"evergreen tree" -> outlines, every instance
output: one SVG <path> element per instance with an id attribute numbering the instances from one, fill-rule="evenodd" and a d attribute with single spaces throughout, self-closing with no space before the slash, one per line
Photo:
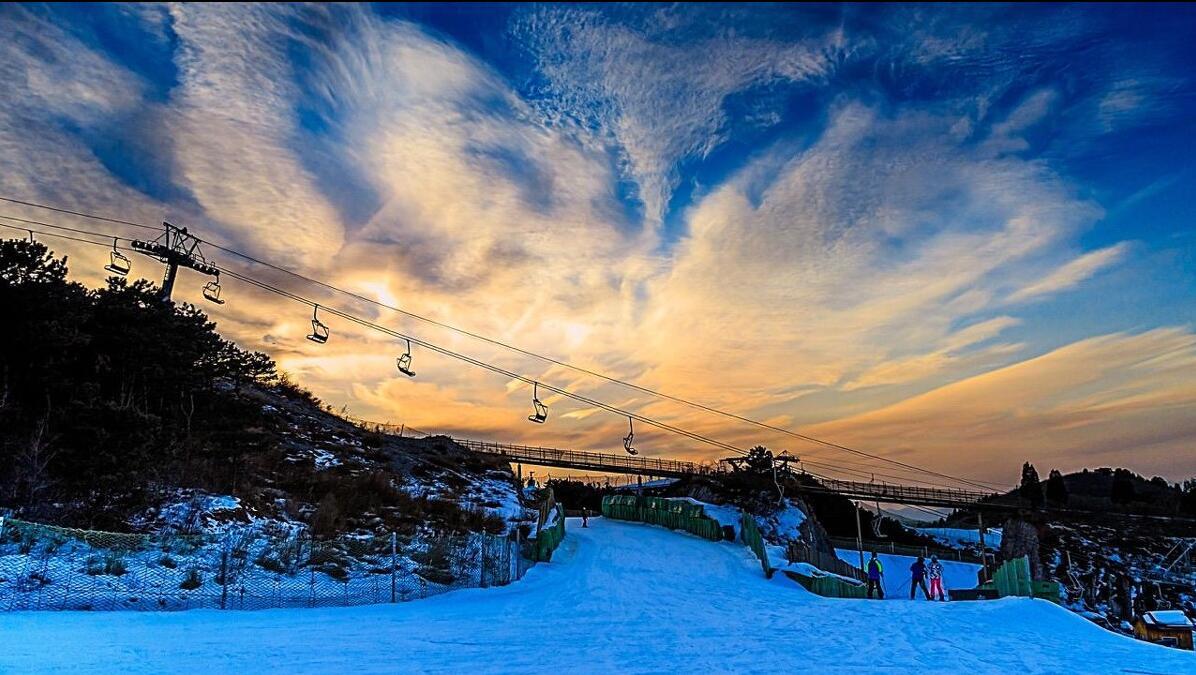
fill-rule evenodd
<path id="1" fill-rule="evenodd" d="M 1047 501 L 1055 505 L 1066 505 L 1069 499 L 1068 492 L 1063 476 L 1057 469 L 1053 469 L 1049 475 L 1046 487 L 1046 497 Z"/>
<path id="2" fill-rule="evenodd" d="M 1196 479 L 1188 479 L 1183 484 L 1183 493 L 1180 506 L 1181 512 L 1190 516 L 1196 516 Z"/>
<path id="3" fill-rule="evenodd" d="M 1132 474 L 1119 468 L 1115 473 L 1110 492 L 1110 498 L 1113 503 L 1123 505 L 1128 504 L 1134 501 L 1136 497 L 1136 493 L 1132 479 Z"/>
<path id="4" fill-rule="evenodd" d="M 153 484 L 186 485 L 233 493 L 246 456 L 269 442 L 260 406 L 234 392 L 241 385 L 276 381 L 275 365 L 265 354 L 246 352 L 215 334 L 213 323 L 196 307 L 161 302 L 154 284 L 111 277 L 106 288 L 92 290 L 67 280 L 67 260 L 55 258 L 41 242 L 4 240 L 0 242 L 0 307 L 7 324 L 0 334 L 0 507 L 17 508 L 33 517 L 54 502 L 89 519 L 79 524 L 104 526 L 106 510 L 133 506 Z"/>
<path id="5" fill-rule="evenodd" d="M 1044 499 L 1041 482 L 1038 473 L 1031 463 L 1027 462 L 1023 465 L 1020 487 L 1019 492 L 1020 496 L 1031 504 L 1034 508 L 1038 508 L 1042 506 Z"/>

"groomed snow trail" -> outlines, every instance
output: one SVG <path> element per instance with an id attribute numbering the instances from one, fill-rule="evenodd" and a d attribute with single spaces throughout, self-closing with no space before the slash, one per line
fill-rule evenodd
<path id="1" fill-rule="evenodd" d="M 818 672 L 1087 672 L 1196 673 L 1196 655 L 1143 643 L 1105 631 L 1047 602 L 1016 599 L 966 603 L 836 600 L 811 596 L 787 579 L 764 580 L 757 562 L 742 545 L 711 542 L 656 527 L 594 518 L 587 530 L 571 518 L 568 534 L 552 563 L 535 567 L 523 581 L 505 588 L 461 591 L 410 603 L 349 608 L 155 613 L 0 613 L 0 673 L 184 672 L 389 673 L 590 672 L 776 672 L 814 669 Z"/>

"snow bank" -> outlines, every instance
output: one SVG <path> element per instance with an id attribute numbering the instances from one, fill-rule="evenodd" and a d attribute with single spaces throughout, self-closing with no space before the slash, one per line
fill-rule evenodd
<path id="1" fill-rule="evenodd" d="M 680 498 L 668 498 L 673 500 L 685 501 L 689 503 L 702 506 L 704 514 L 709 518 L 718 522 L 720 526 L 724 527 L 731 526 L 735 531 L 737 537 L 739 533 L 742 512 L 737 507 L 725 505 L 715 505 L 704 502 L 688 497 L 682 497 Z"/>
<path id="2" fill-rule="evenodd" d="M 0 613 L 0 673 L 353 672 L 359 674 L 407 672 L 451 673 L 670 672 L 824 672 L 967 673 L 1052 672 L 1119 673 L 1125 671 L 1196 672 L 1196 655 L 1112 634 L 1049 602 L 1017 598 L 980 602 L 941 603 L 817 598 L 785 579 L 766 580 L 751 553 L 739 543 L 713 542 L 638 523 L 593 518 L 588 529 L 575 523 L 551 563 L 534 567 L 522 582 L 501 588 L 466 590 L 412 603 L 344 608 L 266 610 L 252 613 L 201 611 L 168 614 Z M 761 636 L 790 636 L 790 645 L 760 651 Z"/>
<path id="3" fill-rule="evenodd" d="M 915 530 L 924 535 L 933 537 L 937 540 L 953 546 L 980 545 L 979 530 L 955 528 L 929 527 L 920 527 Z M 985 535 L 985 542 L 986 546 L 996 549 L 1000 548 L 1002 540 L 1002 531 L 997 528 L 987 528 Z"/>

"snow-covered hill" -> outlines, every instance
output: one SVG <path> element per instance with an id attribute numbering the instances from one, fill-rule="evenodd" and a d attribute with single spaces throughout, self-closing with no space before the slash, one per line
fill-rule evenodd
<path id="1" fill-rule="evenodd" d="M 788 672 L 813 669 L 819 672 L 1139 672 L 1170 673 L 1196 672 L 1196 655 L 1140 642 L 1108 632 L 1049 602 L 1023 599 L 965 603 L 840 600 L 815 597 L 782 576 L 766 581 L 748 549 L 732 542 L 715 543 L 652 526 L 594 518 L 587 530 L 571 519 L 566 540 L 550 564 L 536 566 L 522 582 L 504 588 L 462 591 L 411 603 L 356 608 L 243 612 L 198 611 L 168 614 L 21 613 L 0 615 L 0 672 L 285 672 L 289 673 L 498 672 Z"/>

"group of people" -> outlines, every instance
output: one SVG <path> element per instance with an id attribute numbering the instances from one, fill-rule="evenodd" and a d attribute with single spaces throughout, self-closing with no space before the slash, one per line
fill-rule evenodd
<path id="1" fill-rule="evenodd" d="M 927 600 L 934 600 L 947 601 L 943 584 L 943 566 L 936 556 L 932 556 L 930 562 L 926 562 L 923 556 L 919 556 L 910 567 L 910 599 L 914 600 L 916 596 L 916 590 L 920 588 Z M 871 557 L 866 567 L 866 596 L 871 599 L 874 593 L 880 599 L 884 599 L 884 568 L 876 552 L 872 552 Z M 929 590 L 926 584 L 929 579 Z"/>

